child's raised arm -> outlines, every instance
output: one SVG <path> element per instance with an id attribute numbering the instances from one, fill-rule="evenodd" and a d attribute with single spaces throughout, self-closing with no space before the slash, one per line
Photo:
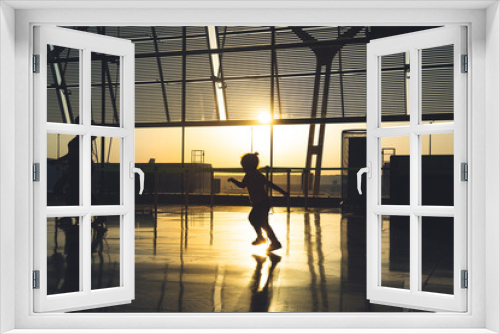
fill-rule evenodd
<path id="1" fill-rule="evenodd" d="M 272 188 L 273 189 L 281 193 L 282 195 L 287 196 L 289 195 L 286 191 L 272 182 L 266 179 L 266 184 Z"/>
<path id="2" fill-rule="evenodd" d="M 231 182 L 237 186 L 237 187 L 241 188 L 245 188 L 245 184 L 244 183 L 237 180 L 231 177 L 232 178 L 227 179 L 227 182 Z"/>

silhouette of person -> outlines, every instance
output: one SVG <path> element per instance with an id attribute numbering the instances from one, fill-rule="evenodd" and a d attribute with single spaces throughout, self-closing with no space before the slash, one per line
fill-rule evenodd
<path id="1" fill-rule="evenodd" d="M 76 135 L 68 144 L 68 150 L 67 154 L 59 159 L 59 161 L 68 161 L 68 172 L 67 179 L 68 189 L 67 194 L 66 205 L 73 205 L 77 206 L 80 205 L 80 165 L 84 163 L 80 161 L 80 136 Z M 79 124 L 79 117 L 76 117 L 75 124 Z M 91 137 L 93 143 L 96 139 L 96 135 Z M 92 126 L 94 123 L 92 120 Z M 91 164 L 93 161 L 91 158 Z"/>
<path id="2" fill-rule="evenodd" d="M 271 243 L 268 248 L 268 251 L 278 250 L 282 247 L 268 221 L 268 214 L 270 207 L 270 200 L 267 194 L 265 186 L 269 186 L 288 197 L 288 193 L 278 186 L 266 179 L 257 169 L 259 163 L 258 152 L 243 155 L 240 162 L 245 172 L 245 176 L 241 182 L 231 177 L 226 181 L 234 183 L 238 188 L 247 188 L 252 208 L 249 216 L 249 220 L 257 234 L 257 238 L 251 243 L 254 245 L 264 244 L 267 240 L 263 237 L 262 230 L 265 231 Z"/>
<path id="3" fill-rule="evenodd" d="M 65 217 L 58 220 L 58 226 L 63 232 L 64 230 L 65 238 L 64 251 L 66 264 L 64 274 L 64 278 L 60 293 L 73 292 L 79 291 L 79 269 L 80 265 L 79 246 L 79 235 L 80 237 L 78 219 L 74 219 L 69 217 Z"/>
<path id="4" fill-rule="evenodd" d="M 67 154 L 69 174 L 68 177 L 68 184 L 69 188 L 67 205 L 80 205 L 79 196 L 80 192 L 79 188 L 80 180 L 80 143 L 79 136 L 75 136 L 68 144 L 68 152 Z"/>
<path id="5" fill-rule="evenodd" d="M 68 217 L 59 219 L 56 227 L 64 231 L 65 235 L 65 239 L 64 252 L 66 256 L 65 262 L 66 262 L 64 279 L 61 292 L 68 292 L 79 291 L 79 221 Z M 67 154 L 59 159 L 60 162 L 67 161 L 68 165 L 67 177 L 62 179 L 62 183 L 65 179 L 67 183 L 67 190 L 66 205 L 71 206 L 80 206 L 80 166 L 83 162 L 80 161 L 80 136 L 77 135 L 69 141 Z M 103 242 L 107 229 L 105 222 L 107 221 L 106 217 L 95 216 L 92 220 L 91 224 L 92 232 L 92 244 L 91 249 L 93 253 L 98 251 L 98 246 Z M 93 143 L 97 137 L 92 135 L 91 140 Z M 75 120 L 75 124 L 79 124 L 78 116 Z M 93 202 L 95 202 L 94 195 L 92 194 Z M 93 164 L 92 158 L 90 163 Z"/>

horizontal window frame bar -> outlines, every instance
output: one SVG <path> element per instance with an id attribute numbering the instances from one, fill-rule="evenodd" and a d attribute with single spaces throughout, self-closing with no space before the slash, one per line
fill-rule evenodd
<path id="1" fill-rule="evenodd" d="M 416 206 L 404 205 L 375 205 L 370 211 L 377 215 L 384 216 L 408 216 L 415 215 L 421 217 L 455 217 L 455 206 L 428 206 L 420 205 Z"/>
<path id="2" fill-rule="evenodd" d="M 90 206 L 48 206 L 46 210 L 46 214 L 47 218 L 80 217 L 88 215 L 93 216 L 121 216 L 129 213 L 133 213 L 135 209 L 133 208 L 129 208 L 123 205 L 105 205 L 101 206 L 95 205 Z"/>

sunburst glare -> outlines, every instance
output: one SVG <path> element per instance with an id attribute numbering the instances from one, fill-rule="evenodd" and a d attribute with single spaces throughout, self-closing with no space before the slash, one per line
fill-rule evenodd
<path id="1" fill-rule="evenodd" d="M 258 119 L 261 123 L 266 124 L 270 124 L 272 120 L 271 117 L 270 113 L 266 112 L 262 112 L 262 113 L 258 115 Z"/>

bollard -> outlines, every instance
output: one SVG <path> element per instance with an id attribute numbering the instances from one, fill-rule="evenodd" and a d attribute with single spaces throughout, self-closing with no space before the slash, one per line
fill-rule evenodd
<path id="1" fill-rule="evenodd" d="M 303 173 L 304 182 L 303 180 L 304 188 L 304 204 L 305 210 L 308 210 L 308 201 L 309 183 L 309 169 L 305 169 Z"/>
<path id="2" fill-rule="evenodd" d="M 189 173 L 187 169 L 184 169 L 184 200 L 185 208 L 186 212 L 187 212 L 189 200 Z"/>
<path id="3" fill-rule="evenodd" d="M 287 190 L 286 190 L 288 195 L 286 199 L 287 203 L 287 210 L 288 214 L 290 212 L 291 200 L 290 196 L 291 182 L 291 170 L 289 169 L 287 169 Z"/>

